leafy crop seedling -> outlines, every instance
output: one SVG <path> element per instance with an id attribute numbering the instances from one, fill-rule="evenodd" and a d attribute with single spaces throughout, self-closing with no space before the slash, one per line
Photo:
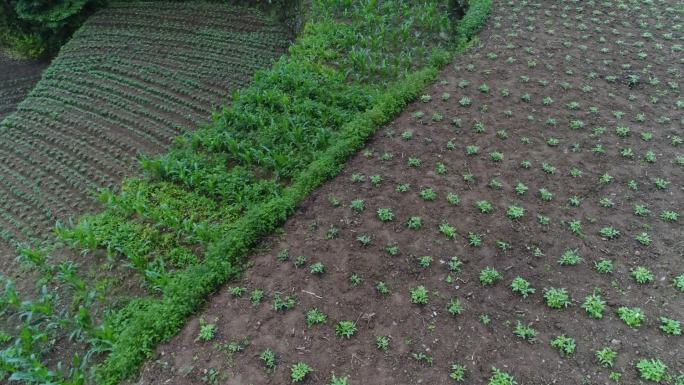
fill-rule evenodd
<path id="1" fill-rule="evenodd" d="M 427 305 L 429 301 L 428 290 L 423 286 L 418 286 L 410 290 L 410 302 L 419 305 Z"/>
<path id="2" fill-rule="evenodd" d="M 555 338 L 551 341 L 551 346 L 559 350 L 562 356 L 570 356 L 574 354 L 576 348 L 576 344 L 574 339 L 564 335 L 560 335 Z"/>
<path id="3" fill-rule="evenodd" d="M 531 285 L 529 282 L 521 277 L 517 277 L 513 279 L 511 284 L 511 288 L 514 293 L 520 294 L 523 298 L 527 298 L 531 294 L 535 293 L 535 289 Z"/>
<path id="4" fill-rule="evenodd" d="M 543 291 L 544 298 L 549 308 L 556 309 L 567 308 L 571 304 L 569 296 L 565 288 L 545 288 Z"/>
<path id="5" fill-rule="evenodd" d="M 347 320 L 341 321 L 336 325 L 335 330 L 335 334 L 339 337 L 349 339 L 357 332 L 357 327 L 355 322 Z"/>
<path id="6" fill-rule="evenodd" d="M 304 380 L 313 370 L 309 365 L 303 362 L 299 362 L 291 366 L 291 377 L 292 381 L 296 383 L 299 382 L 303 382 Z"/>

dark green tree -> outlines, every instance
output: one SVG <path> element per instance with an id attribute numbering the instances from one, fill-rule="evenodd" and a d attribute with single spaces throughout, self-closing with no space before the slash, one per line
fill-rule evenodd
<path id="1" fill-rule="evenodd" d="M 106 2 L 106 0 L 5 0 L 0 7 L 0 45 L 4 48 L 17 55 L 31 57 L 36 57 L 46 54 L 53 54 L 61 45 L 85 19 L 92 11 Z"/>

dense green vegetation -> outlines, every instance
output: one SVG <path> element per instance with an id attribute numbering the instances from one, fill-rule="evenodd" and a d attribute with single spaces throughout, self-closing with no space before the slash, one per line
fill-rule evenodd
<path id="1" fill-rule="evenodd" d="M 110 264 L 128 264 L 139 276 L 150 296 L 135 299 L 116 311 L 96 304 L 104 297 L 102 286 L 82 280 L 74 263 L 51 264 L 49 255 L 57 249 L 23 250 L 21 259 L 62 284 L 66 291 L 63 297 L 45 292 L 37 300 L 22 302 L 10 282 L 0 302 L 0 312 L 20 322 L 20 332 L 14 343 L 0 353 L 0 373 L 31 382 L 81 383 L 93 353 L 107 356 L 95 371 L 97 384 L 114 384 L 131 374 L 159 341 L 170 338 L 212 290 L 241 271 L 250 248 L 264 235 L 276 229 L 302 199 L 341 168 L 347 158 L 360 148 L 377 127 L 387 122 L 436 77 L 437 69 L 447 63 L 457 48 L 464 48 L 488 15 L 490 0 L 472 1 L 463 23 L 453 23 L 448 2 L 436 0 L 417 3 L 405 1 L 319 1 L 312 2 L 310 15 L 301 36 L 288 55 L 255 76 L 251 86 L 235 94 L 231 105 L 214 116 L 214 123 L 180 137 L 175 147 L 165 156 L 143 160 L 147 177 L 125 181 L 120 193 L 102 192 L 103 212 L 83 217 L 75 226 L 58 226 L 58 235 L 63 242 L 86 255 L 96 250 L 105 250 Z M 52 348 L 51 336 L 67 333 L 84 354 L 75 357 L 69 370 L 49 371 L 40 358 Z M 60 305 L 69 297 L 70 305 L 62 311 Z"/>

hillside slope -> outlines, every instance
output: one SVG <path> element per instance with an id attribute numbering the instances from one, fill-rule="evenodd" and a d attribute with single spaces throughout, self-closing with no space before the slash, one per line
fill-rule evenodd
<path id="1" fill-rule="evenodd" d="M 101 188 L 114 188 L 122 177 L 136 172 L 136 156 L 160 154 L 182 131 L 195 129 L 210 117 L 213 110 L 229 101 L 232 92 L 248 83 L 252 74 L 259 68 L 267 66 L 284 51 L 289 41 L 284 27 L 256 10 L 217 4 L 191 3 L 140 2 L 114 5 L 93 15 L 63 48 L 34 89 L 19 106 L 17 112 L 6 118 L 0 128 L 0 239 L 10 244 L 42 236 L 59 220 L 63 220 L 93 208 L 91 193 Z"/>

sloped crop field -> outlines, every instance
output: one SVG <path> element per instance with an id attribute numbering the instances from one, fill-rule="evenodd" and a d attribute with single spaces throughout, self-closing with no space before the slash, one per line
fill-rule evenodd
<path id="1" fill-rule="evenodd" d="M 48 63 L 36 61 L 29 61 L 15 60 L 5 56 L 0 52 L 0 121 L 13 112 L 18 104 L 33 87 L 40 78 L 42 70 L 46 67 Z"/>
<path id="2" fill-rule="evenodd" d="M 231 103 L 213 116 L 213 121 L 181 136 L 166 154 L 141 160 L 143 174 L 124 179 L 120 187 L 97 194 L 103 209 L 81 216 L 75 223 L 56 227 L 56 241 L 18 250 L 21 267 L 36 272 L 39 277 L 31 281 L 24 276 L 0 277 L 0 348 L 0 379 L 27 379 L 30 383 L 114 385 L 133 376 L 159 343 L 170 340 L 221 284 L 242 274 L 249 254 L 262 238 L 279 228 L 312 191 L 341 171 L 346 161 L 382 126 L 389 122 L 435 78 L 455 52 L 470 44 L 489 14 L 491 0 L 469 0 L 466 13 L 449 0 L 410 1 L 404 0 L 325 1 L 293 2 L 283 13 L 301 9 L 303 30 L 286 55 L 255 75 L 250 84 L 234 94 Z M 88 116 L 114 104 L 124 127 L 132 127 L 127 137 L 113 136 L 137 150 L 153 153 L 167 137 L 181 131 L 165 123 L 137 134 L 133 121 L 168 120 L 184 106 L 173 98 L 206 98 L 209 93 L 198 87 L 186 92 L 168 91 L 160 105 L 134 103 L 123 108 L 117 103 L 129 95 L 152 98 L 147 92 L 161 76 L 171 72 L 178 77 L 206 72 L 202 59 L 184 66 L 157 68 L 143 64 L 154 47 L 143 47 L 92 82 L 124 84 L 114 69 L 124 67 L 143 83 L 140 88 L 127 84 L 118 95 L 114 86 L 103 92 L 106 102 L 88 96 L 103 87 L 84 87 L 78 98 L 62 92 L 58 97 L 71 100 Z M 61 55 L 71 60 L 64 70 L 68 75 L 84 61 L 96 70 L 116 61 L 91 59 L 90 51 L 120 52 L 107 47 L 107 37 L 81 52 L 75 44 L 82 36 L 78 34 Z M 104 163 L 86 171 L 103 174 L 103 178 L 75 173 L 67 175 L 104 184 L 117 178 L 103 166 L 123 159 L 111 156 L 92 157 Z M 180 38 L 168 43 L 167 60 L 185 54 Z M 271 41 L 268 33 L 252 33 L 250 43 L 261 49 Z M 186 46 L 199 46 L 221 33 L 203 34 Z M 59 146 L 96 145 L 74 136 Z M 121 48 L 121 55 L 141 44 L 125 40 L 114 45 Z M 120 35 L 137 29 L 121 22 L 132 18 L 123 16 L 110 23 L 122 24 Z M 259 25 L 245 12 L 233 25 Z M 86 25 L 86 30 L 105 23 L 98 14 Z M 183 78 L 173 89 L 182 90 L 195 84 Z M 201 20 L 184 24 L 201 34 Z M 160 111 L 150 116 L 135 109 L 155 107 Z M 45 74 L 46 84 L 60 73 L 52 68 Z M 152 15 L 143 25 L 165 25 Z M 232 59 L 228 50 L 216 53 L 218 59 Z M 52 170 L 44 170 L 51 178 L 68 177 Z M 70 191 L 57 190 L 70 205 Z M 159 46 L 166 46 L 168 34 L 159 36 Z M 63 157 L 67 148 L 58 147 L 54 155 Z M 35 281 L 37 291 L 20 284 Z M 232 40 L 218 38 L 210 47 Z M 61 115 L 55 112 L 49 118 L 60 122 Z M 264 60 L 258 49 L 251 58 Z M 31 97 L 42 95 L 40 84 Z M 213 23 L 224 21 L 202 14 Z M 124 16 L 127 8 L 114 8 Z M 90 101 L 81 103 L 81 94 Z"/>
<path id="3" fill-rule="evenodd" d="M 254 257 L 244 279 L 221 289 L 175 339 L 159 347 L 136 383 L 147 384 L 286 384 L 490 384 L 684 384 L 684 352 L 680 326 L 684 318 L 684 248 L 681 216 L 684 212 L 684 180 L 682 70 L 682 3 L 677 1 L 496 1 L 480 45 L 457 59 L 433 87 L 353 158 L 339 177 L 317 190 L 285 225 L 283 233 L 273 236 Z"/>
<path id="4" fill-rule="evenodd" d="M 53 227 L 56 220 L 64 220 L 94 207 L 91 194 L 102 188 L 114 188 L 123 176 L 135 173 L 138 155 L 153 155 L 164 151 L 176 136 L 209 120 L 214 109 L 229 102 L 231 93 L 248 82 L 257 68 L 266 67 L 283 52 L 289 42 L 284 27 L 257 10 L 218 4 L 188 3 L 141 2 L 114 5 L 92 16 L 65 46 L 28 97 L 20 104 L 16 113 L 8 117 L 0 127 L 0 233 L 2 241 L 10 244 L 43 237 Z"/>

